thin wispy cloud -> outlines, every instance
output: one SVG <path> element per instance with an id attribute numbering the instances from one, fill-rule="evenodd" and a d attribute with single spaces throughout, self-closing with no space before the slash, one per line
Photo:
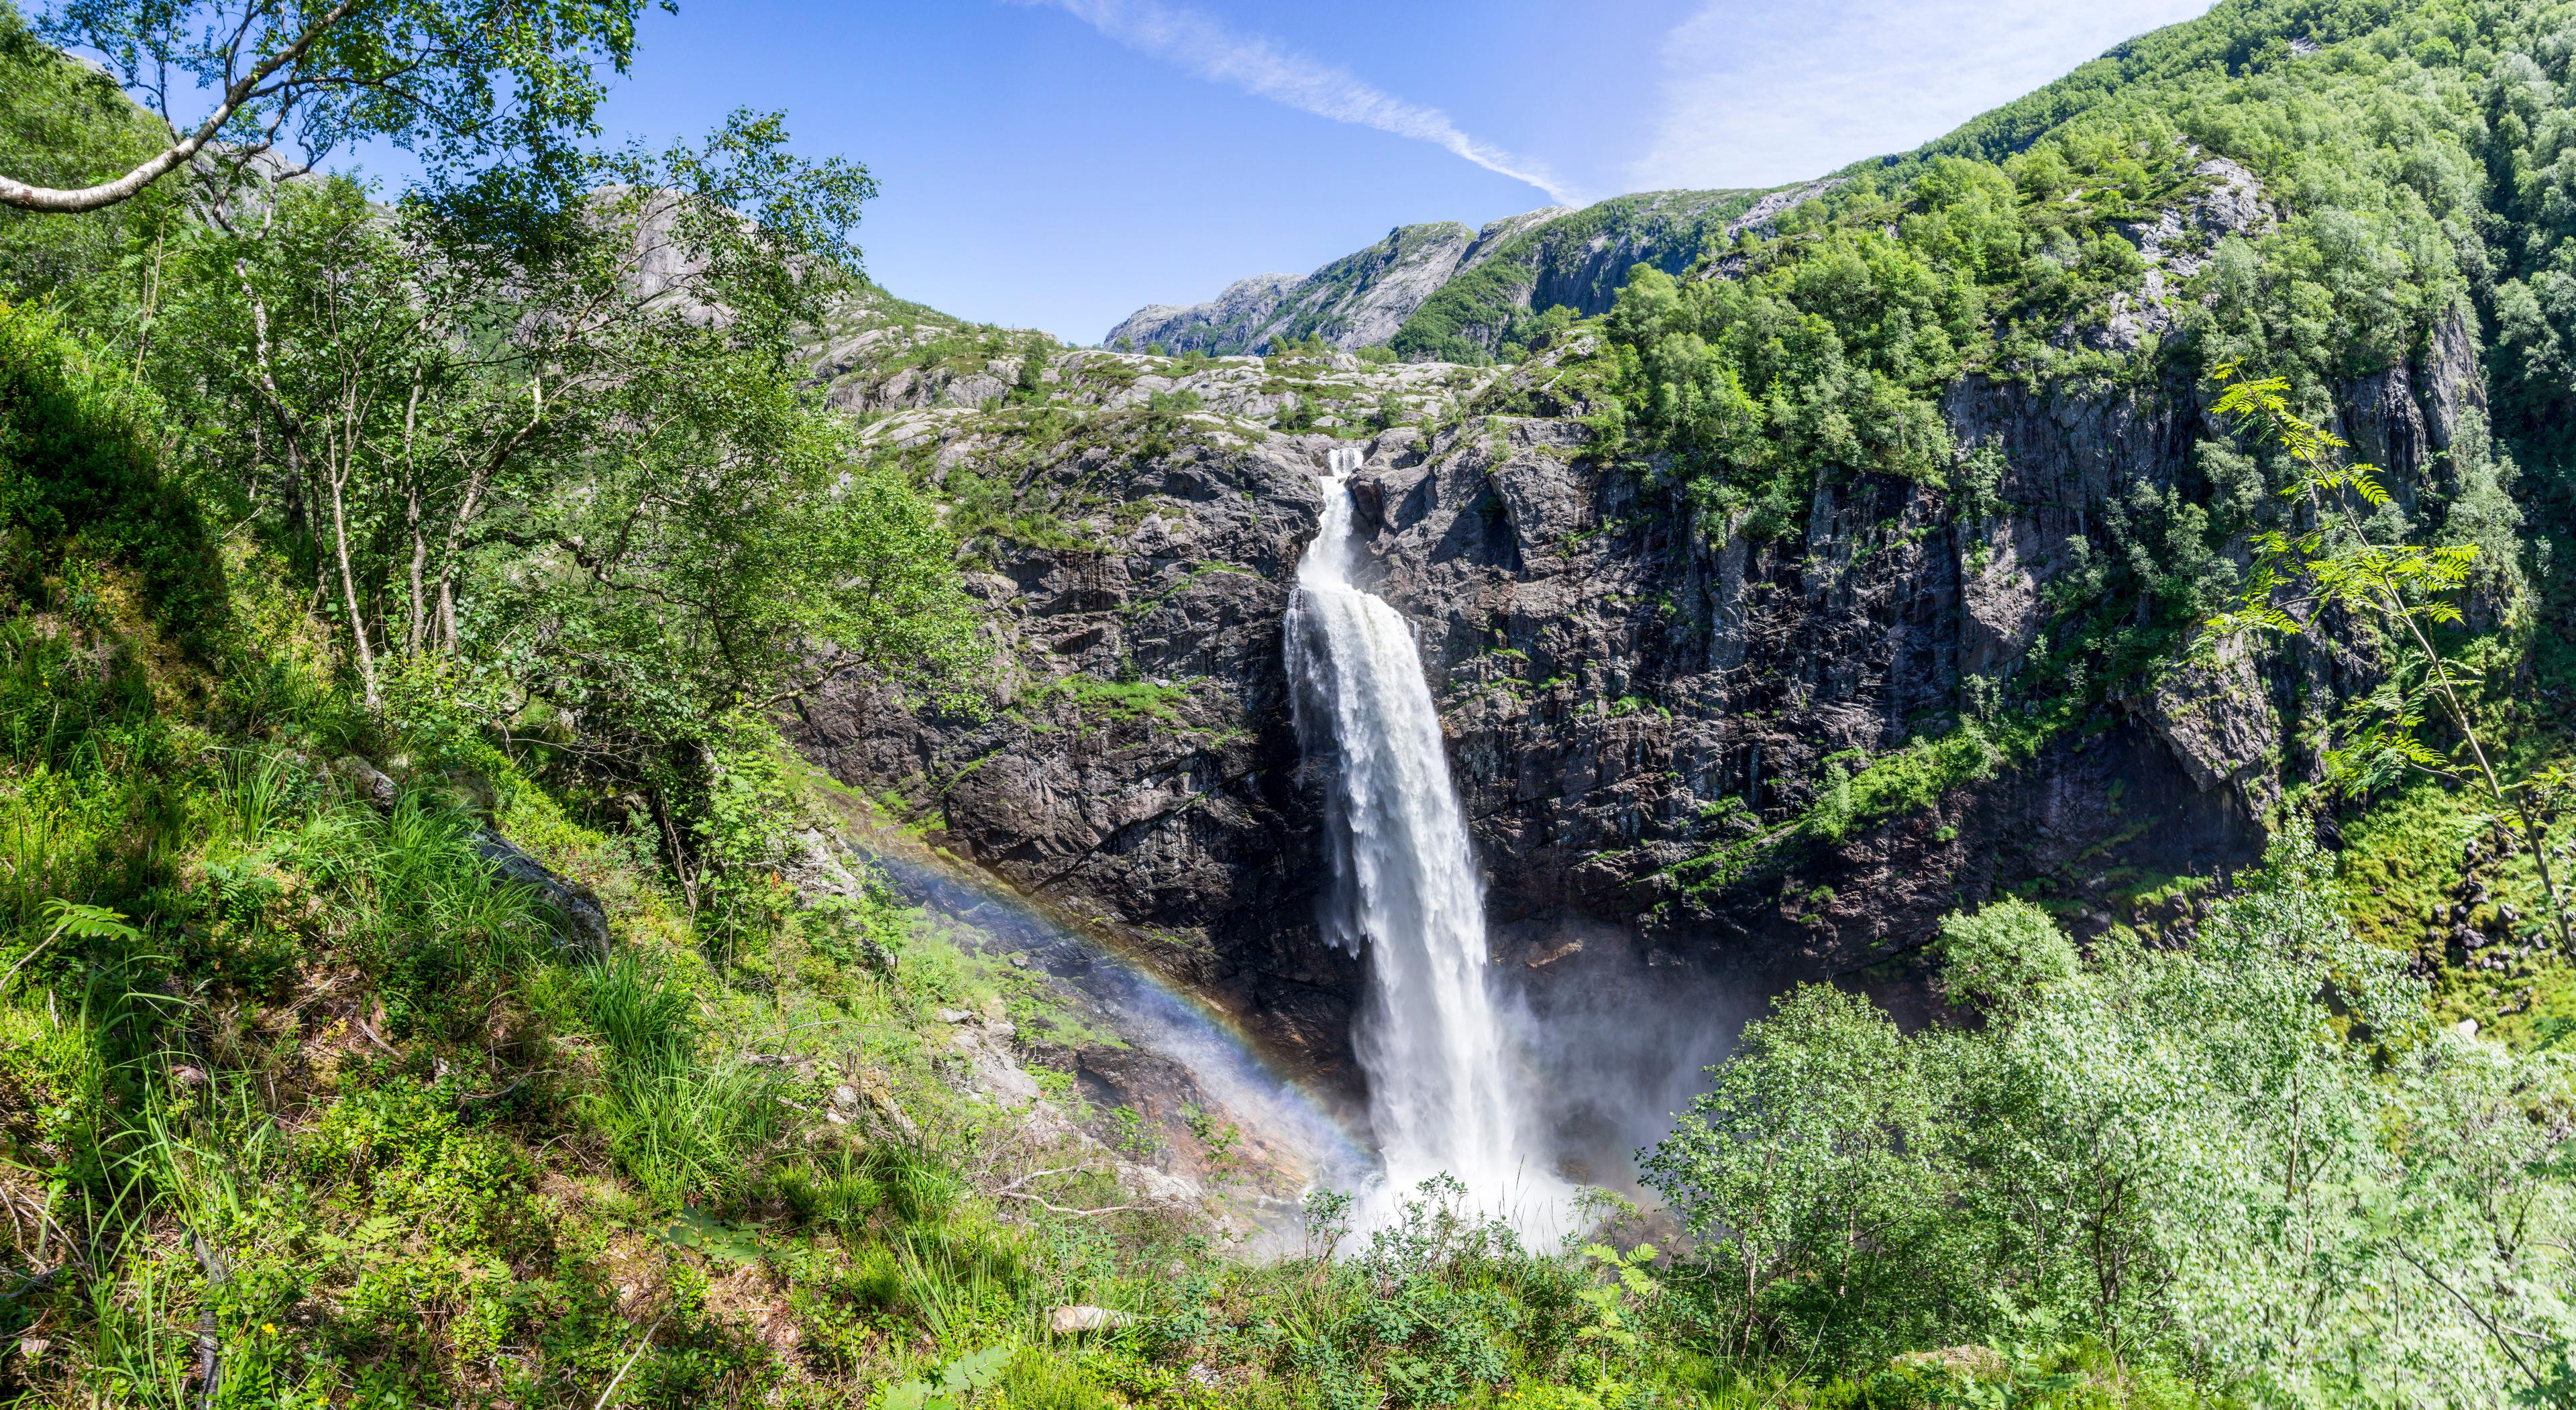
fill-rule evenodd
<path id="1" fill-rule="evenodd" d="M 1908 0 L 1829 0 L 1793 6 L 1744 0 L 1710 0 L 1661 43 L 1659 100 L 1649 149 L 1629 170 L 1632 188 L 1766 186 L 1823 174 L 1850 161 L 1911 148 L 2047 82 L 2127 38 L 2205 12 L 2211 0 Z"/>
<path id="2" fill-rule="evenodd" d="M 1358 125 L 1433 144 L 1483 168 L 1534 186 L 1562 203 L 1577 200 L 1574 190 L 1541 164 L 1471 137 L 1441 110 L 1399 99 L 1336 67 L 1295 52 L 1266 37 L 1236 32 L 1204 13 L 1145 0 L 1017 0 L 1061 9 L 1121 44 L 1174 64 L 1201 77 L 1328 120 Z"/>

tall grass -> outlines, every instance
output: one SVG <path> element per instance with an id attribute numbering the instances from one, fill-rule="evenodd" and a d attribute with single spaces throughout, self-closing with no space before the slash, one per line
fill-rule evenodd
<path id="1" fill-rule="evenodd" d="M 215 796 L 226 839 L 245 846 L 258 846 L 295 813 L 307 790 L 293 762 L 281 752 L 265 750 L 234 750 L 226 752 L 216 777 Z"/>
<path id="2" fill-rule="evenodd" d="M 86 1369 L 90 1391 L 104 1404 L 152 1407 L 156 1410 L 199 1410 L 189 1385 L 198 1370 L 197 1339 L 178 1314 L 184 1276 L 154 1256 L 149 1235 L 137 1222 L 121 1225 L 112 1239 L 93 1247 L 92 1257 L 97 1266 L 118 1268 L 118 1278 L 91 1278 L 86 1287 L 94 1338 Z M 142 1246 L 129 1257 L 129 1246 Z"/>
<path id="3" fill-rule="evenodd" d="M 654 1061 L 688 1052 L 692 1044 L 691 999 L 687 992 L 671 982 L 663 972 L 631 951 L 618 951 L 583 968 L 578 995 L 581 1014 L 606 1043 L 613 1062 L 623 1064 Z"/>
<path id="4" fill-rule="evenodd" d="M 1114 1402 L 1075 1367 L 1034 1347 L 1024 1346 L 1011 1358 L 997 1384 L 1003 1402 L 1013 1410 L 1109 1410 Z"/>
<path id="5" fill-rule="evenodd" d="M 1024 1336 L 1033 1329 L 1035 1308 L 1026 1300 L 1032 1284 L 1025 1236 L 1014 1230 L 979 1220 L 956 1220 L 904 1229 L 892 1240 L 906 1299 L 941 1346 L 960 1352 L 979 1342 Z"/>
<path id="6" fill-rule="evenodd" d="M 582 967 L 575 992 L 579 1014 L 601 1038 L 605 1088 L 586 1102 L 587 1113 L 600 1126 L 618 1163 L 648 1194 L 667 1205 L 694 1203 L 724 1204 L 744 1194 L 758 1165 L 754 1155 L 780 1140 L 789 1123 L 772 1074 L 730 1055 L 703 1058 L 696 1049 L 692 996 L 665 972 L 631 952 L 618 951 Z"/>
<path id="7" fill-rule="evenodd" d="M 20 780 L 0 801 L 0 924 L 34 942 L 41 929 L 39 921 L 44 900 L 75 895 L 99 840 L 98 830 L 82 817 L 69 778 L 41 770 L 32 777 Z"/>
<path id="8" fill-rule="evenodd" d="M 513 986 L 522 970 L 542 953 L 543 932 L 533 891 L 498 878 L 473 845 L 475 825 L 469 813 L 415 790 L 402 795 L 388 815 L 346 802 L 319 806 L 306 815 L 292 838 L 289 857 L 302 870 L 326 884 L 333 906 L 328 922 L 345 958 L 371 973 L 395 1031 L 455 1037 L 470 1029 L 496 997 Z"/>
<path id="9" fill-rule="evenodd" d="M 723 1206 L 748 1190 L 759 1164 L 754 1156 L 777 1141 L 787 1126 L 770 1074 L 733 1059 L 704 1060 L 669 1052 L 614 1066 L 606 1092 L 587 1103 L 587 1113 L 607 1135 L 610 1150 L 626 1173 L 654 1197 L 670 1207 L 692 1202 Z"/>

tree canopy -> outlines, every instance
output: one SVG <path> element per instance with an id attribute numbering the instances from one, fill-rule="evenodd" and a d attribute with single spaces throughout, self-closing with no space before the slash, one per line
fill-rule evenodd
<path id="1" fill-rule="evenodd" d="M 222 183 L 253 171 L 307 170 L 355 140 L 385 137 L 439 171 L 508 154 L 544 169 L 592 131 L 592 115 L 604 92 L 596 66 L 623 72 L 633 48 L 641 0 L 338 0 L 325 7 L 275 0 L 157 3 L 153 0 L 66 0 L 42 13 L 36 32 L 47 41 L 96 55 L 115 82 L 159 117 L 164 138 L 150 154 L 34 178 L 0 171 L 0 204 L 53 213 L 89 212 L 127 200 L 174 171 L 189 169 Z"/>

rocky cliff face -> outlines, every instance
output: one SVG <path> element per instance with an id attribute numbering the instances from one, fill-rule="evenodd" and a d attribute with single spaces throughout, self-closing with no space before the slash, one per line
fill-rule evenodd
<path id="1" fill-rule="evenodd" d="M 1478 230 L 1451 221 L 1398 227 L 1375 245 L 1327 264 L 1307 276 L 1269 274 L 1235 282 L 1211 302 L 1188 306 L 1150 305 L 1121 322 L 1104 339 L 1106 346 L 1138 349 L 1158 344 L 1171 353 L 1199 352 L 1217 355 L 1267 352 L 1280 343 L 1314 336 L 1345 352 L 1388 342 L 1422 303 L 1455 277 L 1477 267 L 1524 232 L 1571 213 L 1571 208 L 1553 207 L 1495 221 Z"/>
<path id="2" fill-rule="evenodd" d="M 1280 306 L 1311 281 L 1308 276 L 1274 273 L 1257 275 L 1231 283 L 1213 300 L 1188 306 L 1157 304 L 1145 306 L 1111 329 L 1104 339 L 1104 345 L 1142 350 L 1158 345 L 1175 354 L 1195 351 L 1218 354 L 1265 350 L 1278 322 Z"/>
<path id="3" fill-rule="evenodd" d="M 1519 368 L 1369 367 L 1348 356 L 1184 362 L 1100 353 L 1059 354 L 1043 373 L 1052 404 L 1087 409 L 1074 429 L 980 413 L 952 398 L 916 400 L 866 431 L 944 475 L 1008 481 L 1015 518 L 984 534 L 972 578 L 1012 663 L 999 709 L 973 717 L 929 709 L 854 680 L 806 708 L 795 735 L 811 756 L 929 830 L 930 839 L 1103 928 L 1325 1072 L 1344 1071 L 1359 964 L 1317 938 L 1321 760 L 1301 760 L 1289 717 L 1281 631 L 1297 557 L 1315 530 L 1328 451 L 1359 446 L 1366 462 L 1352 483 L 1370 564 L 1364 580 L 1414 622 L 1487 881 L 1497 955 L 1543 1015 L 1694 981 L 1740 1000 L 1799 979 L 1833 977 L 1906 1004 L 1928 1002 L 1919 954 L 1943 914 L 2008 889 L 2047 897 L 2080 933 L 2177 916 L 2168 882 L 2249 862 L 2282 783 L 2312 767 L 2293 740 L 2298 701 L 2352 688 L 2368 664 L 2225 654 L 2055 733 L 2030 755 L 1964 771 L 1934 796 L 1821 831 L 1812 823 L 1874 759 L 1965 732 L 1986 686 L 2020 672 L 2051 626 L 2048 586 L 2109 545 L 2104 521 L 2138 493 L 2196 492 L 2200 443 L 2219 433 L 2187 379 L 2026 384 L 1971 375 L 1941 405 L 1959 452 L 2003 467 L 1975 502 L 1917 482 L 1863 475 L 1825 478 L 1798 534 L 1766 540 L 1700 517 L 1635 469 L 1597 465 L 1562 370 L 1592 351 L 1581 338 Z M 2343 390 L 2340 425 L 2411 482 L 2483 404 L 2473 328 L 2455 319 L 2413 361 Z M 2139 235 L 2154 272 L 2268 218 L 2258 194 L 2221 172 L 2199 205 Z"/>

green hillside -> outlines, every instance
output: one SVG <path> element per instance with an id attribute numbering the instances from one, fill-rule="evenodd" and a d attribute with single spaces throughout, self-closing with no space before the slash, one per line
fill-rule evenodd
<path id="1" fill-rule="evenodd" d="M 1500 241 L 1477 265 L 1449 281 L 1414 311 L 1388 344 L 1403 359 L 1477 363 L 1498 357 L 1514 361 L 1538 336 L 1537 321 L 1559 306 L 1578 318 L 1607 312 L 1632 269 L 1641 264 L 1676 274 L 1698 261 L 1711 241 L 1765 193 L 1746 191 L 1644 193 L 1601 202 Z"/>

